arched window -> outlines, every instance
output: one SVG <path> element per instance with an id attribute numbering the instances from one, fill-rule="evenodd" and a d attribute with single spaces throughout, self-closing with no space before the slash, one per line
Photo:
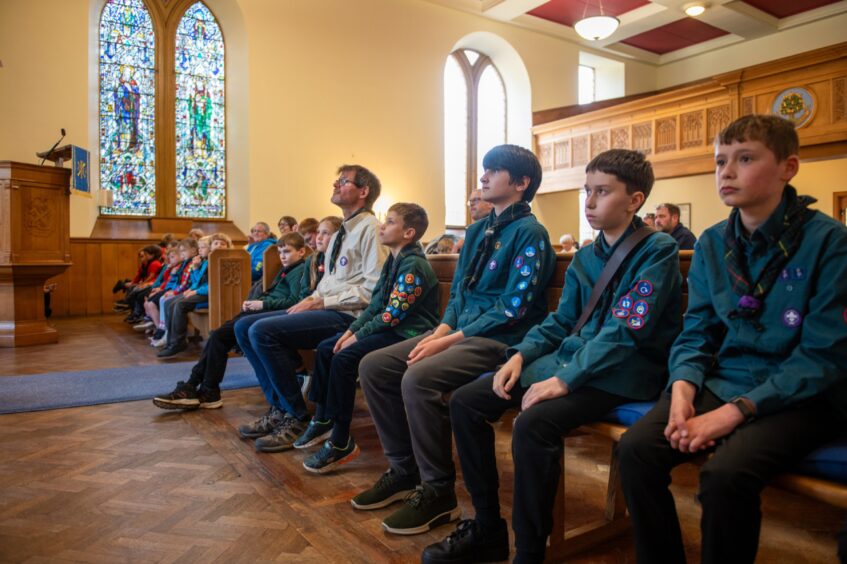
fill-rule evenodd
<path id="1" fill-rule="evenodd" d="M 187 0 L 106 0 L 100 19 L 100 186 L 113 192 L 113 206 L 99 208 L 103 215 L 117 215 L 204 218 L 224 218 L 226 214 L 225 59 L 223 35 L 216 18 L 204 3 Z"/>
<path id="2" fill-rule="evenodd" d="M 446 226 L 466 226 L 469 220 L 467 213 L 466 204 L 470 191 L 478 186 L 478 180 L 482 173 L 482 158 L 492 147 L 505 143 L 507 138 L 507 119 L 506 92 L 500 73 L 488 57 L 474 50 L 461 49 L 454 52 L 447 58 L 444 74 L 445 162 L 445 188 Z"/>

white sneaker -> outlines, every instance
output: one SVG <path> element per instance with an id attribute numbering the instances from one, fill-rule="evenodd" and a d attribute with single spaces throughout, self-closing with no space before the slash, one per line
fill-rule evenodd
<path id="1" fill-rule="evenodd" d="M 133 326 L 133 330 L 140 332 L 143 332 L 150 328 L 152 328 L 154 325 L 152 321 L 147 320 Z"/>
<path id="2" fill-rule="evenodd" d="M 160 339 L 156 340 L 152 340 L 151 343 L 152 346 L 158 348 L 164 347 L 167 343 L 168 339 L 167 338 L 167 334 L 166 334 Z"/>

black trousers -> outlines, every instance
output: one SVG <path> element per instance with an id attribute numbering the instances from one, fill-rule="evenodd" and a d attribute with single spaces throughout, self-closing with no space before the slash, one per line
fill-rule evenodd
<path id="1" fill-rule="evenodd" d="M 152 290 L 152 285 L 144 288 L 134 288 L 129 292 L 125 298 L 130 307 L 131 312 L 136 315 L 142 315 L 144 312 L 144 302 L 146 297 Z"/>
<path id="2" fill-rule="evenodd" d="M 773 477 L 790 468 L 817 447 L 842 435 L 846 419 L 827 402 L 817 398 L 740 426 L 713 449 L 714 455 L 701 468 L 698 498 L 702 506 L 701 533 L 702 564 L 754 563 L 758 546 L 761 520 L 760 492 Z M 656 406 L 626 432 L 618 446 L 624 495 L 633 521 L 638 562 L 646 564 L 684 563 L 685 554 L 673 497 L 669 489 L 672 468 L 697 456 L 672 449 L 663 432 L 667 424 L 670 405 L 670 394 L 663 394 Z M 695 400 L 696 413 L 701 414 L 725 405 L 722 400 L 705 388 Z"/>
<path id="3" fill-rule="evenodd" d="M 512 439 L 512 450 L 515 477 L 512 522 L 518 550 L 542 556 L 551 530 L 553 505 L 561 473 L 560 459 L 564 448 L 563 437 L 580 425 L 600 419 L 615 407 L 633 400 L 588 387 L 583 387 L 565 396 L 537 403 L 515 418 Z M 480 378 L 456 390 L 450 400 L 450 415 L 465 484 L 477 512 L 492 515 L 500 512 L 494 431 L 489 423 L 498 420 L 507 409 L 518 408 L 527 389 L 517 385 L 513 388 L 510 400 L 502 399 L 492 391 L 493 373 Z"/>
<path id="4" fill-rule="evenodd" d="M 188 383 L 196 388 L 201 385 L 208 389 L 218 389 L 224 377 L 229 352 L 237 343 L 234 328 L 235 323 L 240 319 L 253 313 L 261 312 L 242 312 L 226 322 L 210 333 L 200 358 L 192 369 Z"/>
<path id="5" fill-rule="evenodd" d="M 168 325 L 167 329 L 168 339 L 168 346 L 175 344 L 184 342 L 187 335 L 188 317 L 188 313 L 196 308 L 198 304 L 208 302 L 208 296 L 202 295 L 195 295 L 188 297 L 180 295 L 166 303 Z"/>

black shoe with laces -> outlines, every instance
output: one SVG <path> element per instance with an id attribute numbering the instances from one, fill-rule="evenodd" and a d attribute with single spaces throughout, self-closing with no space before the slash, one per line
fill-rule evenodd
<path id="1" fill-rule="evenodd" d="M 270 407 L 267 413 L 252 423 L 239 426 L 238 429 L 240 436 L 246 439 L 253 439 L 265 436 L 273 432 L 275 428 L 281 424 L 283 419 L 284 415 L 278 408 Z"/>
<path id="2" fill-rule="evenodd" d="M 455 492 L 452 488 L 447 491 L 439 491 L 427 483 L 422 483 L 415 491 L 407 497 L 402 507 L 384 519 L 382 525 L 386 531 L 394 534 L 409 535 L 424 533 L 438 526 L 446 524 L 459 518 L 461 511 L 458 506 Z"/>
<path id="3" fill-rule="evenodd" d="M 202 386 L 197 390 L 197 395 L 199 402 L 199 409 L 216 409 L 223 406 L 220 390 L 219 388 L 210 388 Z"/>
<path id="4" fill-rule="evenodd" d="M 509 544 L 507 524 L 501 518 L 496 529 L 490 530 L 484 530 L 476 520 L 463 520 L 459 522 L 457 528 L 442 541 L 429 545 L 424 549 L 421 559 L 422 564 L 444 564 L 503 561 L 509 559 Z"/>
<path id="5" fill-rule="evenodd" d="M 157 407 L 170 410 L 179 409 L 196 409 L 200 407 L 200 402 L 197 391 L 195 387 L 182 381 L 178 381 L 175 389 L 171 393 L 153 398 L 153 402 Z"/>
<path id="6" fill-rule="evenodd" d="M 351 504 L 355 509 L 364 510 L 370 510 L 383 508 L 397 501 L 402 501 L 415 491 L 420 482 L 419 474 L 405 475 L 398 474 L 394 469 L 389 469 L 379 479 L 374 486 L 351 499 Z"/>

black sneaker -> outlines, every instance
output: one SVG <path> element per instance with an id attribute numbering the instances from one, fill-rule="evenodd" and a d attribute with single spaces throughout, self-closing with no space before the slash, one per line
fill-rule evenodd
<path id="1" fill-rule="evenodd" d="M 200 400 L 196 389 L 192 386 L 180 380 L 173 391 L 166 395 L 154 397 L 152 401 L 157 407 L 170 410 L 179 409 L 196 409 L 200 407 Z"/>
<path id="2" fill-rule="evenodd" d="M 153 340 L 158 340 L 165 336 L 165 329 L 157 328 L 153 334 L 152 337 Z"/>
<path id="3" fill-rule="evenodd" d="M 283 413 L 275 407 L 271 407 L 266 414 L 252 423 L 239 426 L 238 431 L 241 437 L 248 439 L 255 439 L 272 433 L 274 429 L 282 423 L 283 417 Z"/>
<path id="4" fill-rule="evenodd" d="M 197 392 L 197 396 L 199 401 L 199 409 L 216 409 L 222 407 L 223 403 L 221 397 L 220 389 L 216 388 L 208 388 L 201 386 Z"/>
<path id="5" fill-rule="evenodd" d="M 281 452 L 293 448 L 294 442 L 306 429 L 307 423 L 296 418 L 286 413 L 280 425 L 274 429 L 273 433 L 256 439 L 255 444 L 256 451 L 264 452 Z"/>
<path id="6" fill-rule="evenodd" d="M 130 305 L 126 303 L 118 303 L 116 302 L 113 306 L 113 311 L 117 313 L 125 312 L 129 310 L 130 309 Z"/>
<path id="7" fill-rule="evenodd" d="M 303 463 L 304 468 L 308 471 L 321 474 L 328 472 L 359 457 L 360 449 L 351 436 L 349 437 L 347 445 L 342 448 L 337 447 L 328 439 L 318 451 L 305 459 Z"/>
<path id="8" fill-rule="evenodd" d="M 186 341 L 185 340 L 175 343 L 168 345 L 157 354 L 157 357 L 161 358 L 173 356 L 187 349 L 188 346 Z"/>
<path id="9" fill-rule="evenodd" d="M 429 484 L 423 483 L 411 494 L 407 497 L 402 507 L 383 520 L 383 527 L 386 531 L 394 534 L 409 535 L 424 533 L 440 525 L 446 524 L 459 518 L 461 511 L 458 506 L 454 490 L 444 493 L 440 493 Z"/>
<path id="10" fill-rule="evenodd" d="M 401 475 L 390 469 L 379 478 L 373 487 L 355 496 L 351 501 L 353 508 L 361 510 L 370 510 L 383 508 L 397 501 L 402 501 L 415 491 L 420 482 L 419 474 L 409 475 Z"/>
<path id="11" fill-rule="evenodd" d="M 318 445 L 330 437 L 333 426 L 332 421 L 320 422 L 313 417 L 305 431 L 293 444 L 294 448 L 302 449 Z"/>
<path id="12" fill-rule="evenodd" d="M 421 559 L 422 564 L 442 564 L 503 561 L 509 559 L 509 545 L 508 530 L 505 521 L 501 519 L 496 530 L 486 531 L 474 520 L 461 520 L 456 529 L 440 542 L 429 545 L 424 549 Z"/>

